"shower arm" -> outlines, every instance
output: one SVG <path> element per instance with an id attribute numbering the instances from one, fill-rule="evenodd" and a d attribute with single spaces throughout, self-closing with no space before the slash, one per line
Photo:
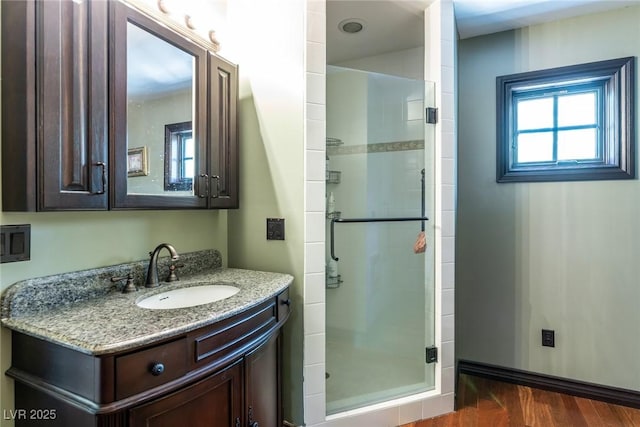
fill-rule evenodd
<path id="1" fill-rule="evenodd" d="M 334 231 L 335 223 L 361 223 L 384 222 L 397 222 L 420 221 L 424 224 L 424 221 L 426 221 L 429 219 L 423 215 L 418 217 L 409 217 L 387 218 L 335 218 L 331 219 L 330 230 L 330 254 L 332 259 L 339 262 L 339 258 L 335 256 L 334 239 L 335 235 Z"/>

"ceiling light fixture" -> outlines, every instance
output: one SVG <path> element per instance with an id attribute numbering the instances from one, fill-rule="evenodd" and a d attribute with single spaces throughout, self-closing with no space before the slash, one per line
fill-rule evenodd
<path id="1" fill-rule="evenodd" d="M 350 18 L 344 20 L 339 23 L 338 27 L 342 32 L 350 34 L 354 34 L 360 32 L 364 29 L 364 21 L 354 18 Z"/>

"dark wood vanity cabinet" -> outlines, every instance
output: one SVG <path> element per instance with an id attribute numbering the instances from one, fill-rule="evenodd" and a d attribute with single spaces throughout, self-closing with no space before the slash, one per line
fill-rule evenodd
<path id="1" fill-rule="evenodd" d="M 2 2 L 2 139 L 3 209 L 7 211 L 44 211 L 65 209 L 86 210 L 107 210 L 108 162 L 107 19 L 107 2 L 77 2 L 69 1 L 22 1 Z"/>
<path id="2" fill-rule="evenodd" d="M 2 209 L 6 211 L 104 210 L 111 209 L 201 209 L 238 207 L 238 158 L 236 120 L 238 75 L 237 67 L 167 25 L 121 1 L 23 0 L 3 2 L 1 18 L 2 68 Z M 183 108 L 181 103 L 172 103 L 178 87 L 190 94 L 190 115 L 169 113 L 169 107 L 164 107 L 165 115 L 158 113 L 158 107 L 142 116 L 135 116 L 138 99 L 157 100 L 159 93 L 168 98 L 167 105 Z M 195 147 L 193 153 L 175 156 L 176 148 L 168 145 L 165 127 L 188 122 Z M 186 67 L 190 74 L 188 87 L 182 87 L 183 81 L 165 81 L 177 71 L 179 60 L 171 55 L 183 55 L 194 62 Z M 142 69 L 151 70 L 155 93 L 143 93 L 135 72 Z M 152 63 L 154 48 L 144 46 L 155 41 L 166 46 L 158 49 L 160 61 Z M 128 32 L 143 31 L 147 38 L 128 38 Z M 141 44 L 144 56 L 133 50 L 136 43 Z M 155 124 L 152 119 L 165 120 Z"/>
<path id="3" fill-rule="evenodd" d="M 181 390 L 130 410 L 129 427 L 173 427 L 178 426 L 201 427 L 234 427 L 238 426 L 249 427 L 282 427 L 282 415 L 280 410 L 279 393 L 277 337 L 272 337 L 269 341 L 251 352 L 241 361 L 209 377 Z"/>
<path id="4" fill-rule="evenodd" d="M 281 427 L 283 418 L 281 404 L 281 351 L 280 328 L 289 316 L 290 304 L 287 289 L 272 299 L 222 321 L 159 342 L 113 354 L 93 356 L 66 348 L 22 333 L 12 332 L 12 366 L 6 373 L 15 379 L 15 407 L 25 411 L 26 418 L 16 417 L 16 427 L 44 425 L 50 426 L 169 427 L 183 426 L 196 427 Z M 46 424 L 28 414 L 49 414 Z"/>

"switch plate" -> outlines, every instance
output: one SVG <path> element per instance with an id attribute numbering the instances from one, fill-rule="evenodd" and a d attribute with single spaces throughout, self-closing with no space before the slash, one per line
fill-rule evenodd
<path id="1" fill-rule="evenodd" d="M 25 224 L 21 225 L 6 225 L 0 226 L 0 262 L 3 263 L 23 261 L 30 260 L 30 224 Z"/>
<path id="2" fill-rule="evenodd" d="M 552 330 L 542 329 L 542 346 L 553 347 L 555 347 L 555 334 L 554 330 Z"/>
<path id="3" fill-rule="evenodd" d="M 267 234 L 266 236 L 267 240 L 285 240 L 285 223 L 283 218 L 266 218 L 266 226 Z"/>

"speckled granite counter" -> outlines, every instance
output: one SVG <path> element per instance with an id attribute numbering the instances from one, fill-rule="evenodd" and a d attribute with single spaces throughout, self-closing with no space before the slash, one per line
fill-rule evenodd
<path id="1" fill-rule="evenodd" d="M 22 281 L 10 286 L 2 296 L 2 323 L 5 327 L 47 340 L 89 354 L 98 355 L 116 352 L 146 344 L 205 326 L 233 315 L 273 297 L 291 284 L 294 277 L 287 274 L 222 268 L 218 251 L 202 251 L 194 253 L 182 255 L 180 262 L 186 265 L 181 271 L 180 281 L 169 284 L 163 283 L 159 288 L 147 289 L 142 286 L 147 261 L 143 261 L 98 269 Z M 194 307 L 162 310 L 151 310 L 138 307 L 136 301 L 150 295 L 182 287 L 216 283 L 217 282 L 231 283 L 240 288 L 238 293 L 226 299 Z M 132 271 L 139 292 L 127 294 L 120 293 L 121 286 L 110 283 L 109 278 L 115 275 L 125 275 Z M 161 279 L 167 270 L 168 260 L 164 259 L 159 266 Z"/>

